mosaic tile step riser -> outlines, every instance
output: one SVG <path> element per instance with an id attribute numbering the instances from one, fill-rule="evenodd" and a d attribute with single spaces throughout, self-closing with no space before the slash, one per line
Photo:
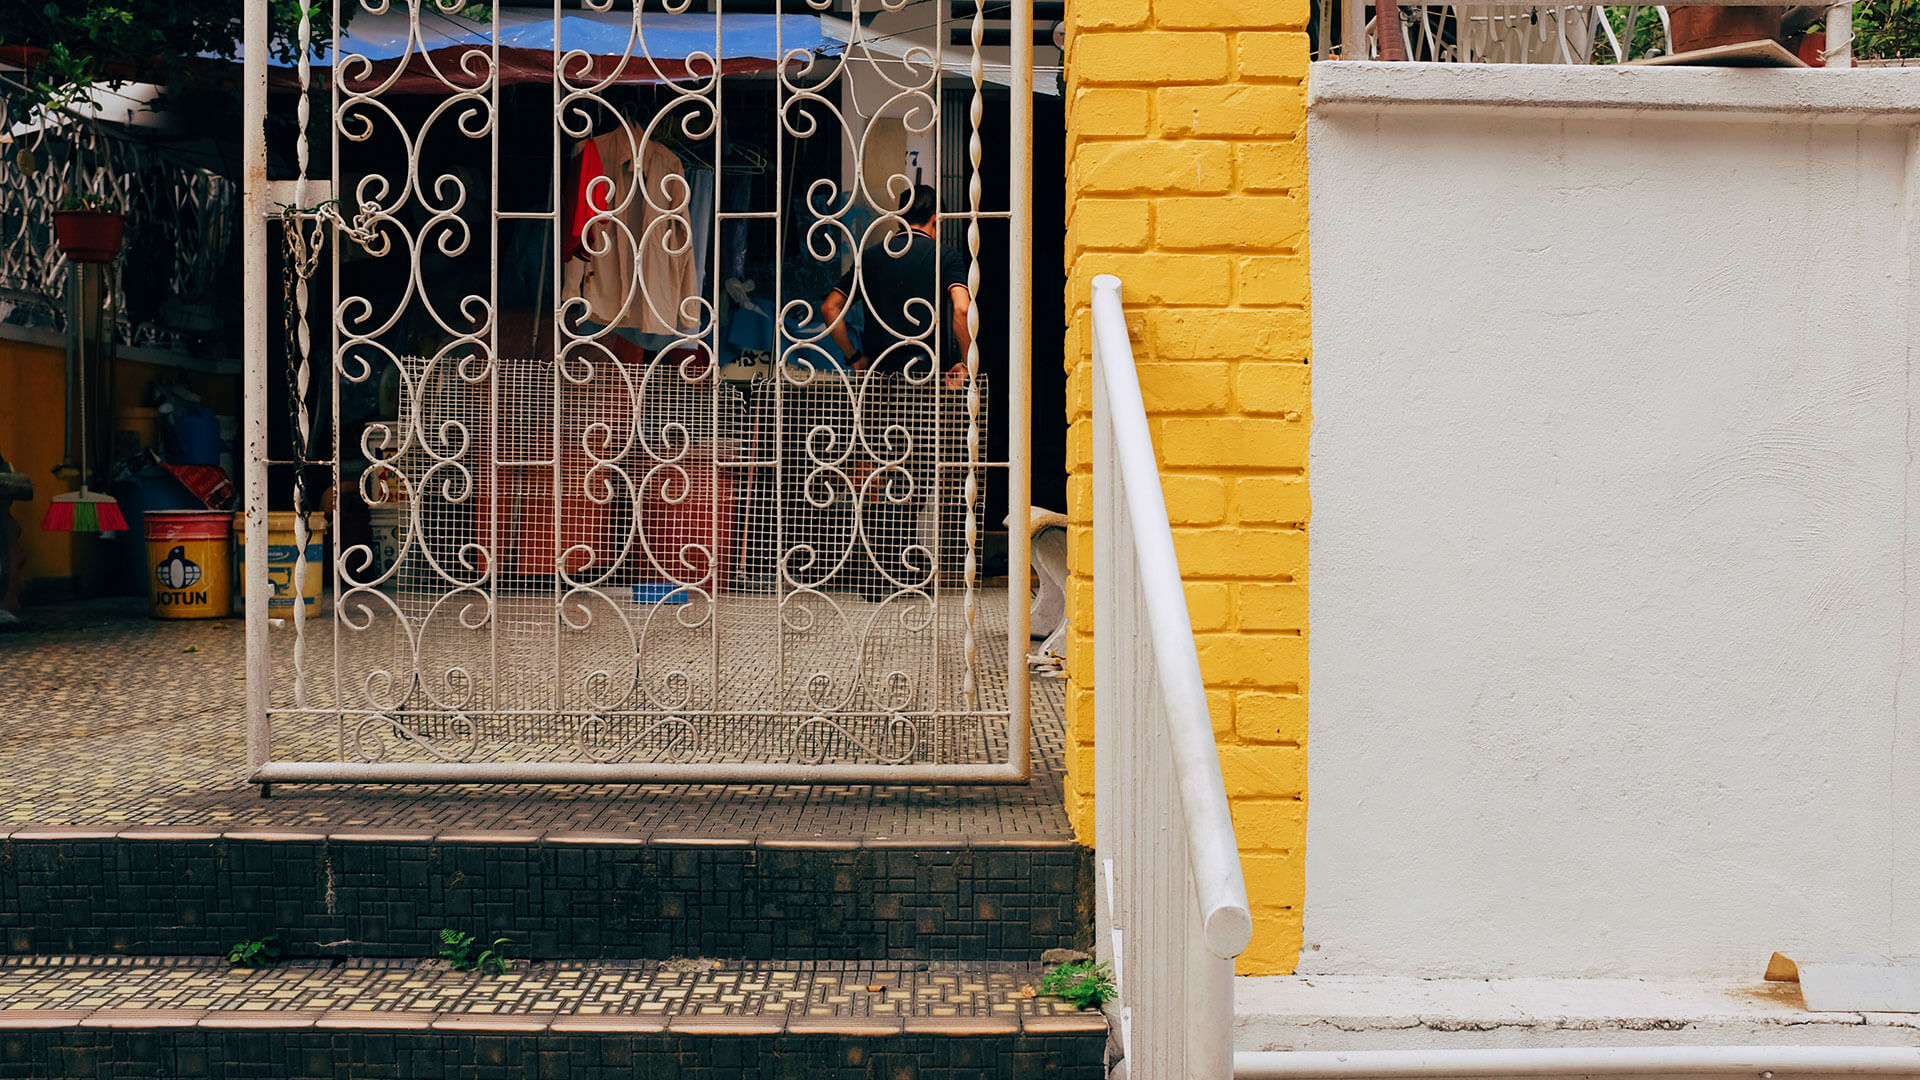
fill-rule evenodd
<path id="1" fill-rule="evenodd" d="M 9 954 L 220 954 L 236 941 L 275 933 L 289 955 L 432 956 L 442 927 L 514 939 L 520 956 L 532 959 L 655 958 L 690 954 L 733 959 L 825 959 L 1032 960 L 1048 948 L 1090 946 L 1092 922 L 1090 855 L 1082 848 L 993 851 L 918 849 L 765 850 L 756 848 L 607 847 L 540 844 L 335 843 L 299 841 L 13 840 L 0 842 L 0 943 Z"/>
<path id="2" fill-rule="evenodd" d="M 982 1076 L 1020 1080 L 1101 1080 L 1106 1033 L 1044 1036 L 895 1036 L 880 1038 L 787 1035 L 774 1037 L 570 1034 L 523 1036 L 364 1032 L 61 1031 L 0 1032 L 0 1079 L 83 1076 L 103 1080 L 157 1076 L 241 1080 L 319 1080 L 385 1078 L 399 1080 L 600 1080 L 672 1077 L 676 1080 L 831 1080 L 856 1077 L 889 1080 L 973 1080 Z"/>

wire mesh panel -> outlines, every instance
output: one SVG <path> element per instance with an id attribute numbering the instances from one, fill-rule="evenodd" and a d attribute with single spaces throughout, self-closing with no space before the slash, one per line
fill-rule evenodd
<path id="1" fill-rule="evenodd" d="M 1027 754 L 1025 601 L 1010 604 L 990 536 L 1027 491 L 1022 455 L 996 451 L 995 427 L 1025 430 L 1025 327 L 1017 311 L 989 309 L 982 295 L 1020 296 L 1021 169 L 995 171 L 1005 191 L 987 191 L 981 52 L 901 46 L 869 21 L 923 7 L 937 25 L 914 30 L 946 41 L 946 5 L 886 2 L 837 20 L 823 1 L 741 16 L 658 0 L 545 11 L 367 0 L 333 15 L 336 41 L 300 66 L 302 124 L 294 155 L 340 198 L 287 213 L 285 370 L 251 389 L 286 394 L 290 450 L 264 484 L 275 561 L 268 654 L 250 674 L 280 673 L 268 698 L 261 780 L 1024 780 Z M 1004 555 L 1025 585 L 1025 535 L 1013 535 Z M 956 88 L 970 93 L 961 116 L 941 104 Z M 964 129 L 960 161 L 942 131 Z"/>

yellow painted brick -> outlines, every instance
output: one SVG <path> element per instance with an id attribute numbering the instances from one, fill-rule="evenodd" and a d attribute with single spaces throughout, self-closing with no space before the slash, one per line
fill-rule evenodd
<path id="1" fill-rule="evenodd" d="M 1078 85 L 1138 85 L 1159 86 L 1182 83 L 1213 83 L 1228 78 L 1231 65 L 1229 43 L 1226 34 L 1197 32 L 1101 32 L 1079 34 L 1070 44 L 1068 67 Z"/>
<path id="2" fill-rule="evenodd" d="M 1235 586 L 1239 626 L 1246 630 L 1290 630 L 1303 631 L 1307 629 L 1307 586 L 1302 583 L 1284 583 L 1244 584 Z"/>
<path id="3" fill-rule="evenodd" d="M 1077 260 L 1069 279 L 1069 296 L 1090 296 L 1094 277 L 1110 273 L 1123 279 L 1122 300 L 1129 305 L 1207 305 L 1221 308 L 1230 302 L 1236 268 L 1231 256 L 1216 254 L 1153 254 L 1090 253 Z"/>
<path id="4" fill-rule="evenodd" d="M 1147 310 L 1144 321 L 1150 335 L 1143 337 L 1136 332 L 1135 341 L 1150 340 L 1152 354 L 1161 360 L 1223 360 L 1246 359 L 1282 361 L 1303 359 L 1310 346 L 1308 314 L 1305 310 L 1286 308 L 1204 310 L 1167 308 Z"/>
<path id="5" fill-rule="evenodd" d="M 1079 145 L 1073 155 L 1068 179 L 1069 189 L 1082 194 L 1149 194 L 1167 192 L 1220 193 L 1231 188 L 1234 174 L 1234 153 L 1228 144 L 1215 141 L 1126 141 L 1122 142 L 1086 142 Z"/>
<path id="6" fill-rule="evenodd" d="M 1234 715 L 1233 711 L 1232 692 L 1223 690 L 1207 690 L 1206 695 L 1209 713 L 1216 741 L 1231 735 Z"/>
<path id="7" fill-rule="evenodd" d="M 1067 407 L 1067 415 L 1069 422 L 1077 422 L 1091 417 L 1092 399 L 1090 378 L 1092 371 L 1090 363 L 1077 364 L 1068 374 L 1066 395 Z"/>
<path id="8" fill-rule="evenodd" d="M 1088 88 L 1073 95 L 1067 118 L 1068 129 L 1078 138 L 1142 136 L 1152 127 L 1150 93 L 1144 90 L 1109 88 Z"/>
<path id="9" fill-rule="evenodd" d="M 1144 200 L 1074 198 L 1069 201 L 1068 222 L 1068 240 L 1070 250 L 1138 250 L 1146 247 L 1150 233 L 1150 204 Z"/>
<path id="10" fill-rule="evenodd" d="M 1069 9 L 1067 15 L 1070 31 L 1077 31 L 1104 28 L 1127 28 L 1145 25 L 1150 15 L 1150 0 L 1077 0 Z"/>
<path id="11" fill-rule="evenodd" d="M 1072 824 L 1074 837 L 1080 845 L 1090 847 L 1095 843 L 1093 804 L 1090 794 L 1075 790 L 1070 782 L 1063 799 L 1063 804 Z"/>
<path id="12" fill-rule="evenodd" d="M 1076 525 L 1090 525 L 1092 516 L 1093 482 L 1090 475 L 1075 474 L 1069 478 L 1067 485 L 1069 523 Z"/>
<path id="13" fill-rule="evenodd" d="M 1163 466 L 1173 468 L 1201 466 L 1214 467 L 1277 467 L 1303 464 L 1306 456 L 1308 425 L 1278 418 L 1207 417 L 1175 417 L 1150 422 L 1154 446 Z"/>
<path id="14" fill-rule="evenodd" d="M 1242 33 L 1235 36 L 1237 75 L 1242 79 L 1276 79 L 1297 80 L 1305 78 L 1310 60 L 1310 42 L 1304 32 L 1272 32 L 1268 33 Z"/>
<path id="15" fill-rule="evenodd" d="M 1094 694 L 1091 688 L 1077 685 L 1069 687 L 1066 697 L 1066 713 L 1068 718 L 1067 737 L 1071 743 L 1091 745 L 1094 738 Z"/>
<path id="16" fill-rule="evenodd" d="M 1074 422 L 1069 426 L 1067 444 L 1067 466 L 1072 471 L 1078 471 L 1082 465 L 1088 465 L 1093 461 L 1092 449 L 1093 425 L 1091 420 Z"/>
<path id="17" fill-rule="evenodd" d="M 1304 238 L 1306 215 L 1304 202 L 1293 196 L 1236 196 L 1232 197 L 1168 197 L 1154 200 L 1154 239 L 1159 246 L 1172 250 L 1293 251 Z"/>
<path id="18" fill-rule="evenodd" d="M 1304 860 L 1300 851 L 1291 851 L 1284 853 L 1253 853 L 1242 855 L 1242 868 L 1251 904 L 1269 907 L 1299 907 L 1304 899 Z"/>
<path id="19" fill-rule="evenodd" d="M 1304 28 L 1310 13 L 1308 0 L 1157 0 L 1154 13 L 1157 26 L 1171 28 L 1248 28 L 1261 29 Z"/>
<path id="20" fill-rule="evenodd" d="M 1078 632 L 1077 625 L 1062 647 L 1066 663 L 1076 682 L 1082 685 L 1090 687 L 1094 685 L 1094 669 L 1093 639 L 1092 635 Z"/>
<path id="21" fill-rule="evenodd" d="M 1306 663 L 1306 646 L 1303 638 L 1292 635 L 1241 632 L 1226 634 L 1196 634 L 1196 644 L 1205 681 L 1208 686 L 1244 688 L 1272 687 L 1283 683 L 1292 684 L 1302 677 Z M 1275 794 L 1292 794 L 1284 790 Z"/>
<path id="22" fill-rule="evenodd" d="M 1179 563 L 1184 576 L 1197 579 L 1281 581 L 1302 576 L 1306 565 L 1307 540 L 1305 530 L 1240 528 L 1236 529 L 1197 529 L 1175 528 L 1174 534 Z"/>
<path id="23" fill-rule="evenodd" d="M 1226 411 L 1231 397 L 1231 366 L 1225 363 L 1200 362 L 1146 363 L 1137 365 L 1145 407 L 1150 416 L 1174 413 L 1195 413 L 1218 414 Z"/>
<path id="24" fill-rule="evenodd" d="M 1218 750 L 1225 788 L 1230 799 L 1245 797 L 1297 797 L 1306 789 L 1306 752 L 1298 747 L 1276 746 L 1245 747 L 1241 746 L 1220 746 Z M 1248 871 L 1248 885 L 1252 891 L 1253 875 Z"/>
<path id="25" fill-rule="evenodd" d="M 1065 586 L 1071 611 L 1075 613 L 1084 613 L 1084 621 L 1090 621 L 1094 610 L 1094 595 L 1092 579 L 1088 577 L 1070 577 Z"/>
<path id="26" fill-rule="evenodd" d="M 1094 749 L 1090 746 L 1075 749 L 1067 754 L 1069 770 L 1074 788 L 1089 794 L 1093 792 L 1095 756 Z"/>
<path id="27" fill-rule="evenodd" d="M 1307 305 L 1310 295 L 1307 257 L 1300 255 L 1252 256 L 1240 259 L 1236 272 L 1237 298 L 1242 305 Z"/>
<path id="28" fill-rule="evenodd" d="M 1296 969 L 1302 943 L 1302 924 L 1297 908 L 1256 904 L 1252 907 L 1253 935 L 1248 949 L 1235 959 L 1235 973 L 1242 976 L 1292 975 Z"/>
<path id="29" fill-rule="evenodd" d="M 1213 524 L 1224 520 L 1227 506 L 1227 485 L 1224 479 L 1213 476 L 1165 473 L 1162 477 L 1162 487 L 1170 521 L 1187 525 Z"/>
<path id="30" fill-rule="evenodd" d="M 1067 546 L 1068 568 L 1071 573 L 1092 575 L 1094 567 L 1094 537 L 1092 528 L 1069 529 L 1069 541 Z M 1085 629 L 1081 622 L 1076 622 L 1073 627 L 1076 634 Z"/>
<path id="31" fill-rule="evenodd" d="M 1235 735 L 1242 740 L 1253 743 L 1303 743 L 1307 735 L 1306 699 L 1304 695 L 1267 691 L 1240 691 L 1235 694 Z"/>
<path id="32" fill-rule="evenodd" d="M 1235 146 L 1235 187 L 1240 191 L 1258 193 L 1294 191 L 1304 187 L 1307 182 L 1307 170 L 1304 138 L 1243 143 Z"/>
<path id="33" fill-rule="evenodd" d="M 1231 597 L 1228 587 L 1221 583 L 1203 582 L 1184 584 L 1191 626 L 1195 632 L 1215 631 L 1227 628 L 1231 621 Z"/>
<path id="34" fill-rule="evenodd" d="M 1237 844 L 1242 851 L 1292 852 L 1303 850 L 1307 803 L 1293 799 L 1243 799 L 1230 800 L 1230 807 Z"/>
<path id="35" fill-rule="evenodd" d="M 1310 520 L 1310 490 L 1307 480 L 1299 477 L 1242 477 L 1233 482 L 1232 504 L 1237 518 L 1243 524 L 1301 523 Z"/>
<path id="36" fill-rule="evenodd" d="M 1298 136 L 1304 132 L 1306 107 L 1304 85 L 1232 84 L 1216 86 L 1165 86 L 1156 91 L 1155 109 L 1160 133 L 1169 137 L 1201 136 L 1270 138 Z"/>
<path id="37" fill-rule="evenodd" d="M 1234 406 L 1238 411 L 1252 415 L 1286 416 L 1291 413 L 1305 416 L 1309 403 L 1310 370 L 1306 365 L 1292 362 L 1249 362 L 1236 363 L 1233 374 Z"/>
<path id="38" fill-rule="evenodd" d="M 1070 375 L 1088 362 L 1089 355 L 1085 328 L 1089 326 L 1091 321 L 1089 296 L 1065 296 L 1065 306 L 1069 314 L 1064 336 L 1063 369 Z"/>

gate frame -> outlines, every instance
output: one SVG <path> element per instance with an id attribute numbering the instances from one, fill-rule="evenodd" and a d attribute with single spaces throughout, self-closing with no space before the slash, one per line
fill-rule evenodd
<path id="1" fill-rule="evenodd" d="M 242 169 L 244 348 L 244 437 L 246 692 L 248 783 L 277 783 L 529 783 L 552 784 L 680 783 L 875 784 L 1021 784 L 1029 781 L 1031 769 L 1031 676 L 1026 665 L 1030 612 L 1013 588 L 1031 562 L 1025 505 L 1015 505 L 1018 493 L 1030 493 L 1031 332 L 1033 16 L 1030 1 L 1012 4 L 1008 154 L 1008 418 L 1008 759 L 989 764 L 900 764 L 488 762 L 484 763 L 272 761 L 269 707 L 272 682 L 268 596 L 267 499 L 272 462 L 268 456 L 269 218 L 278 215 L 272 199 L 283 188 L 320 188 L 316 181 L 272 182 L 268 179 L 265 128 L 268 112 L 269 0 L 244 0 Z M 974 45 L 970 59 L 977 94 L 984 85 L 979 44 Z M 974 210 L 963 216 L 976 220 L 999 215 Z M 985 0 L 975 0 L 977 22 Z M 338 361 L 329 349 L 329 367 Z"/>

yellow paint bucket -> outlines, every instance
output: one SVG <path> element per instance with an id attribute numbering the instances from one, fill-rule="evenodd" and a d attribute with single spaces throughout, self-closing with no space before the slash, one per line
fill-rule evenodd
<path id="1" fill-rule="evenodd" d="M 175 619 L 226 617 L 231 608 L 229 563 L 231 548 L 229 516 L 225 511 L 148 511 L 144 517 L 150 589 L 150 613 L 154 618 Z"/>
<path id="2" fill-rule="evenodd" d="M 268 611 L 275 617 L 290 617 L 295 603 L 294 584 L 297 550 L 294 530 L 296 515 L 288 511 L 268 513 L 268 578 L 273 587 Z M 309 614 L 320 609 L 325 590 L 324 577 L 328 515 L 323 512 L 308 513 L 308 529 L 305 573 L 301 593 Z M 239 598 L 245 600 L 245 515 L 243 511 L 232 515 L 240 583 Z"/>

